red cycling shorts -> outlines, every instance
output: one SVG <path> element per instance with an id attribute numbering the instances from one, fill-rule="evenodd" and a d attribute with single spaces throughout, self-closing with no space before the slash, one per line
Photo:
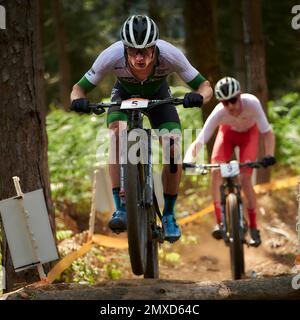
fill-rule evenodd
<path id="1" fill-rule="evenodd" d="M 226 125 L 220 125 L 214 145 L 211 159 L 211 163 L 219 163 L 226 162 L 230 161 L 234 151 L 234 147 L 238 146 L 240 150 L 239 157 L 239 162 L 256 161 L 257 155 L 259 137 L 259 133 L 258 129 L 256 125 L 254 125 L 244 132 L 240 132 L 232 130 L 230 126 Z M 241 172 L 244 173 L 252 174 L 253 169 L 249 168 L 241 168 Z"/>

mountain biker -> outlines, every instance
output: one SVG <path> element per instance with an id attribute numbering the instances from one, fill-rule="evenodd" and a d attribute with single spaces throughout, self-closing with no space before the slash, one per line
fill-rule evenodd
<path id="1" fill-rule="evenodd" d="M 238 146 L 240 150 L 240 162 L 251 162 L 256 160 L 259 140 L 259 132 L 262 134 L 265 148 L 265 156 L 262 160 L 264 168 L 277 163 L 274 156 L 275 142 L 275 137 L 258 98 L 251 94 L 247 93 L 241 93 L 239 81 L 231 77 L 224 77 L 218 81 L 215 87 L 215 96 L 220 101 L 207 119 L 201 131 L 196 139 L 189 148 L 184 158 L 184 162 L 193 162 L 201 147 L 209 141 L 217 127 L 219 128 L 214 145 L 211 158 L 211 163 L 219 163 L 228 162 L 231 158 L 235 147 Z M 256 215 L 256 195 L 251 182 L 252 168 L 241 168 L 241 183 L 242 189 L 245 195 L 247 208 L 252 246 L 259 246 L 261 243 L 260 233 L 257 228 Z M 213 237 L 217 239 L 222 239 L 221 226 L 221 211 L 219 187 L 222 181 L 220 171 L 216 169 L 212 171 L 212 192 L 214 203 L 214 210 L 217 223 L 212 233 Z"/>
<path id="2" fill-rule="evenodd" d="M 187 108 L 192 107 L 201 107 L 203 103 L 208 102 L 213 94 L 210 84 L 189 62 L 182 52 L 170 43 L 159 39 L 159 31 L 154 21 L 145 15 L 133 15 L 128 18 L 121 27 L 120 35 L 121 39 L 104 50 L 98 57 L 91 68 L 73 88 L 71 95 L 71 109 L 78 112 L 88 113 L 91 111 L 86 94 L 92 90 L 108 73 L 112 73 L 118 78 L 111 93 L 111 100 L 115 101 L 127 99 L 134 95 L 148 99 L 164 99 L 171 96 L 169 87 L 166 78 L 171 72 L 175 72 L 195 91 L 185 94 L 183 106 Z M 176 222 L 174 210 L 181 174 L 181 165 L 177 165 L 175 173 L 170 172 L 170 164 L 164 164 L 162 175 L 164 198 L 164 206 L 162 222 L 164 229 L 165 239 L 173 242 L 180 238 L 181 232 Z M 112 185 L 112 189 L 116 210 L 108 224 L 111 230 L 118 233 L 126 230 L 126 214 L 125 209 L 120 202 L 120 178 L 119 163 L 113 164 L 110 160 L 109 169 Z M 181 128 L 180 121 L 175 106 L 170 103 L 151 108 L 147 113 L 153 129 L 166 129 L 170 131 Z M 119 131 L 126 128 L 128 117 L 127 112 L 114 105 L 108 109 L 107 124 L 114 134 L 115 139 L 110 138 L 109 159 L 118 159 L 118 147 L 114 148 L 114 144 L 119 145 Z M 170 157 L 174 156 L 174 148 L 178 146 L 173 144 L 170 148 Z M 173 142 L 179 140 L 174 136 Z"/>

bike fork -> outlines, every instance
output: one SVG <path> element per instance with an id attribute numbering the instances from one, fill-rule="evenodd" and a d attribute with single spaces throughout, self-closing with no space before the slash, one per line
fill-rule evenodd
<path id="1" fill-rule="evenodd" d="M 226 244 L 229 244 L 229 239 L 227 233 L 228 233 L 228 229 L 226 213 L 226 197 L 225 190 L 226 186 L 222 184 L 220 187 L 221 201 L 221 220 L 223 225 L 222 227 L 223 237 Z"/>
<path id="2" fill-rule="evenodd" d="M 153 205 L 153 171 L 152 146 L 152 142 L 151 137 L 152 139 L 151 130 L 146 128 L 148 147 L 147 151 L 148 155 L 147 160 L 148 158 L 148 162 L 145 166 L 146 181 L 145 190 L 145 201 L 146 205 L 151 206 Z"/>
<path id="3" fill-rule="evenodd" d="M 238 185 L 236 185 L 237 195 L 238 208 L 239 218 L 240 230 L 241 234 L 240 235 L 240 239 L 241 239 L 244 244 L 245 242 L 245 231 L 244 233 L 245 227 L 244 219 L 243 208 L 241 196 L 241 187 Z"/>
<path id="4" fill-rule="evenodd" d="M 120 142 L 119 146 L 120 154 L 120 198 L 121 204 L 124 208 L 126 204 L 125 189 L 125 167 L 128 160 L 127 157 L 127 131 L 126 129 L 121 131 Z"/>

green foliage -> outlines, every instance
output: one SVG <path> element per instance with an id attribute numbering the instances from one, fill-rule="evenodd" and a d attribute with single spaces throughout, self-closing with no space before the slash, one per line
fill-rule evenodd
<path id="1" fill-rule="evenodd" d="M 299 147 L 300 143 L 300 95 L 297 93 L 290 93 L 277 100 L 269 102 L 268 107 L 269 119 L 273 127 L 276 137 L 276 156 L 279 162 L 300 171 L 299 165 L 300 161 Z"/>
<path id="2" fill-rule="evenodd" d="M 47 129 L 49 141 L 49 147 L 48 151 L 52 196 L 56 207 L 60 207 L 66 204 L 73 204 L 77 212 L 89 211 L 91 190 L 91 177 L 96 164 L 96 156 L 102 137 L 97 136 L 100 129 L 107 127 L 104 125 L 105 117 L 97 117 L 89 115 L 80 115 L 73 113 L 68 113 L 54 108 L 47 117 Z"/>
<path id="3" fill-rule="evenodd" d="M 98 275 L 98 270 L 95 266 L 91 266 L 90 263 L 87 262 L 85 258 L 79 258 L 72 263 L 71 267 L 70 267 L 66 270 L 65 270 L 61 276 L 60 280 L 64 282 L 75 282 L 83 284 L 95 284 L 97 275 Z"/>
<path id="4" fill-rule="evenodd" d="M 165 256 L 165 260 L 168 262 L 175 264 L 180 262 L 180 254 L 179 254 L 175 252 L 169 252 L 171 253 L 166 253 Z"/>
<path id="5" fill-rule="evenodd" d="M 117 280 L 121 278 L 122 277 L 122 273 L 120 269 L 119 270 L 119 265 L 116 263 L 110 263 L 105 266 L 105 269 L 107 277 L 112 280 Z"/>
<path id="6" fill-rule="evenodd" d="M 87 254 L 73 262 L 70 267 L 65 270 L 61 275 L 58 280 L 58 282 L 74 282 L 84 284 L 94 284 L 98 282 L 105 280 L 103 279 L 116 280 L 122 278 L 123 275 L 122 270 L 126 264 L 120 260 L 121 256 L 115 257 L 111 257 L 113 256 L 106 257 L 104 249 L 100 247 L 93 246 Z M 61 255 L 64 256 L 69 253 L 69 250 L 65 251 L 61 246 L 60 251 Z M 128 257 L 126 253 L 126 260 L 128 260 Z"/>
<path id="7" fill-rule="evenodd" d="M 65 239 L 71 238 L 73 236 L 73 232 L 70 230 L 60 230 L 56 232 L 56 238 L 59 242 L 64 240 Z"/>

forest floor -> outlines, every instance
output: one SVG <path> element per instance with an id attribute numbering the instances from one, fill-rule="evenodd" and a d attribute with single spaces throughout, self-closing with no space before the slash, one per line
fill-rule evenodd
<path id="1" fill-rule="evenodd" d="M 290 274 L 292 269 L 297 249 L 296 219 L 297 215 L 297 186 L 277 191 L 269 191 L 258 195 L 258 223 L 263 243 L 259 248 L 245 247 L 245 266 L 247 278 L 256 278 Z M 189 223 L 181 226 L 182 236 L 180 240 L 174 244 L 164 243 L 159 249 L 160 261 L 160 278 L 168 280 L 215 281 L 231 280 L 231 273 L 229 255 L 229 248 L 225 246 L 224 242 L 213 239 L 211 235 L 211 231 L 214 224 L 214 213 L 210 213 Z M 62 276 L 61 281 L 66 281 L 95 284 L 105 280 L 116 279 L 136 279 L 143 278 L 132 274 L 127 249 L 116 249 L 94 245 L 91 251 L 84 257 L 76 261 Z M 203 203 L 204 195 L 194 193 L 192 199 L 182 194 L 178 202 L 178 213 L 185 212 L 196 212 L 198 200 L 201 202 L 203 207 L 198 207 L 198 211 L 206 206 Z M 59 249 L 63 256 L 72 250 L 80 248 L 87 234 L 81 233 L 70 239 L 66 239 L 59 244 Z M 126 239 L 126 233 L 117 236 L 104 229 L 105 235 Z M 209 197 L 206 201 L 209 205 Z"/>

